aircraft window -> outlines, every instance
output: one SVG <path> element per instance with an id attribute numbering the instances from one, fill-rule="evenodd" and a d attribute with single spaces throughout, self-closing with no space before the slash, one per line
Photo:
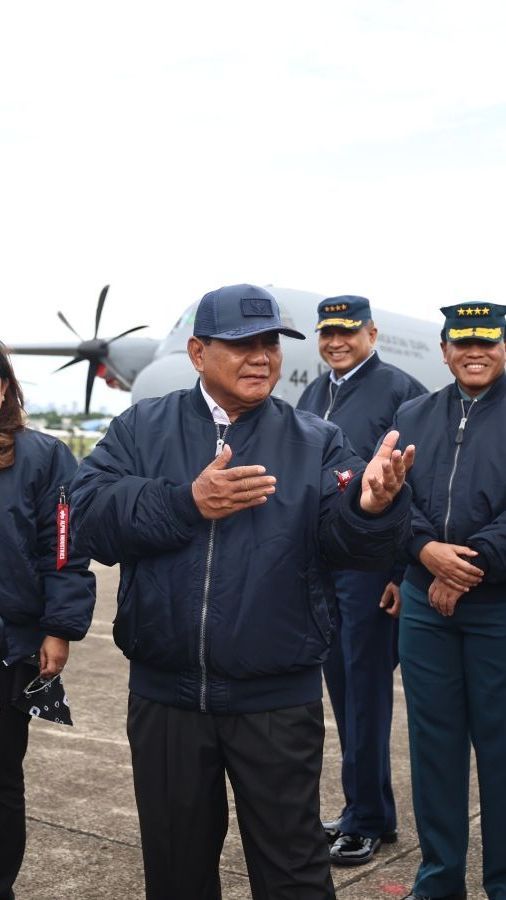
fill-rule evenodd
<path id="1" fill-rule="evenodd" d="M 181 316 L 173 327 L 171 333 L 193 324 L 195 318 L 196 308 L 196 304 L 194 304 L 183 312 Z"/>

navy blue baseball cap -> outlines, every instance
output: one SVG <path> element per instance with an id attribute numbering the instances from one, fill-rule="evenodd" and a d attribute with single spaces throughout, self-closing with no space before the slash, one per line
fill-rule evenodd
<path id="1" fill-rule="evenodd" d="M 506 306 L 483 301 L 478 303 L 473 301 L 440 308 L 445 317 L 444 331 L 447 340 L 451 342 L 458 342 L 464 340 L 478 340 L 497 343 L 504 340 Z"/>
<path id="2" fill-rule="evenodd" d="M 235 340 L 271 331 L 275 331 L 293 338 L 306 339 L 302 333 L 283 325 L 278 304 L 273 295 L 263 288 L 247 284 L 240 284 L 223 287 L 205 294 L 200 301 L 195 316 L 193 334 L 197 337 L 206 337 L 224 340 Z"/>
<path id="3" fill-rule="evenodd" d="M 329 297 L 319 303 L 318 308 L 318 322 L 315 330 L 319 331 L 326 327 L 339 327 L 353 332 L 358 330 L 372 319 L 369 299 L 360 296 L 350 295 L 343 295 L 335 297 Z"/>

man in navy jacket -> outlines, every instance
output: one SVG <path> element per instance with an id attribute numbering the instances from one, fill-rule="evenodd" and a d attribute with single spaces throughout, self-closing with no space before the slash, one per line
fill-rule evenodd
<path id="1" fill-rule="evenodd" d="M 114 638 L 131 662 L 128 725 L 141 830 L 148 900 L 219 900 L 221 893 L 218 865 L 228 819 L 225 770 L 233 787 L 254 900 L 329 900 L 334 897 L 325 837 L 319 821 L 318 788 L 322 757 L 321 666 L 331 641 L 333 594 L 329 570 L 340 566 L 375 567 L 393 556 L 409 531 L 409 490 L 402 485 L 415 450 L 394 451 L 396 435 L 389 435 L 366 470 L 340 429 L 269 396 L 280 375 L 281 355 L 279 333 L 302 339 L 303 335 L 283 326 L 276 301 L 265 289 L 238 284 L 209 293 L 200 302 L 188 351 L 200 378 L 195 388 L 140 402 L 118 418 L 80 470 L 73 487 L 73 520 L 76 545 L 107 565 L 122 564 Z"/>
<path id="2" fill-rule="evenodd" d="M 396 603 L 388 605 L 385 589 L 390 580 L 390 571 L 364 572 L 345 570 L 335 573 L 337 629 L 324 672 L 338 728 L 343 757 L 342 780 L 345 804 L 340 816 L 323 823 L 331 846 L 331 862 L 341 865 L 357 865 L 369 862 L 382 843 L 396 841 L 396 812 L 390 773 L 390 736 L 393 701 L 393 671 L 398 662 L 397 639 L 398 588 L 390 584 L 389 591 L 396 595 Z M 386 431 L 401 403 L 424 392 L 425 388 L 406 372 L 381 360 L 374 348 L 377 335 L 368 299 L 348 295 L 325 299 L 319 304 L 317 327 L 320 355 L 331 368 L 310 384 L 301 397 L 297 408 L 310 411 L 341 426 L 359 456 L 370 459 L 379 439 Z"/>
<path id="3" fill-rule="evenodd" d="M 422 859 L 409 900 L 464 899 L 468 829 L 469 756 L 471 741 L 475 750 L 479 781 L 483 848 L 483 882 L 488 899 L 506 899 L 506 854 L 503 817 L 506 806 L 506 501 L 505 454 L 506 440 L 505 307 L 481 301 L 442 308 L 446 318 L 442 338 L 443 356 L 456 381 L 442 390 L 405 403 L 393 419 L 405 444 L 417 439 L 420 466 L 410 479 L 413 492 L 413 534 L 407 546 L 410 560 L 401 589 L 400 656 L 408 712 L 413 796 Z"/>

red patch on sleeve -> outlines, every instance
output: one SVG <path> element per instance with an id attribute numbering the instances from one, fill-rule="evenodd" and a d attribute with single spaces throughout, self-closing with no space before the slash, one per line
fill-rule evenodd
<path id="1" fill-rule="evenodd" d="M 352 470 L 346 470 L 343 472 L 336 470 L 335 473 L 337 480 L 337 484 L 339 492 L 344 492 L 344 491 L 351 480 L 353 476 Z"/>

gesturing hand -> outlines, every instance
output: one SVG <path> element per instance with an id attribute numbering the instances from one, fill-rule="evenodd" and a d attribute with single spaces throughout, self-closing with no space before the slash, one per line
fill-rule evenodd
<path id="1" fill-rule="evenodd" d="M 484 574 L 482 570 L 461 557 L 464 556 L 470 559 L 478 554 L 467 546 L 454 545 L 436 541 L 429 541 L 422 549 L 419 554 L 420 562 L 434 575 L 452 589 L 462 593 L 477 585 L 482 581 Z"/>
<path id="2" fill-rule="evenodd" d="M 265 474 L 265 467 L 260 465 L 241 466 L 225 468 L 232 457 L 232 451 L 229 445 L 225 444 L 222 451 L 200 474 L 192 484 L 192 492 L 195 503 L 203 517 L 207 519 L 220 519 L 238 511 L 264 504 L 270 495 L 275 493 L 276 478 Z"/>
<path id="3" fill-rule="evenodd" d="M 361 509 L 372 514 L 379 514 L 391 503 L 404 484 L 406 474 L 414 463 L 415 446 L 410 444 L 402 454 L 400 450 L 394 449 L 399 437 L 399 432 L 391 430 L 385 437 L 378 451 L 366 467 L 362 477 L 362 492 L 360 500 Z"/>

